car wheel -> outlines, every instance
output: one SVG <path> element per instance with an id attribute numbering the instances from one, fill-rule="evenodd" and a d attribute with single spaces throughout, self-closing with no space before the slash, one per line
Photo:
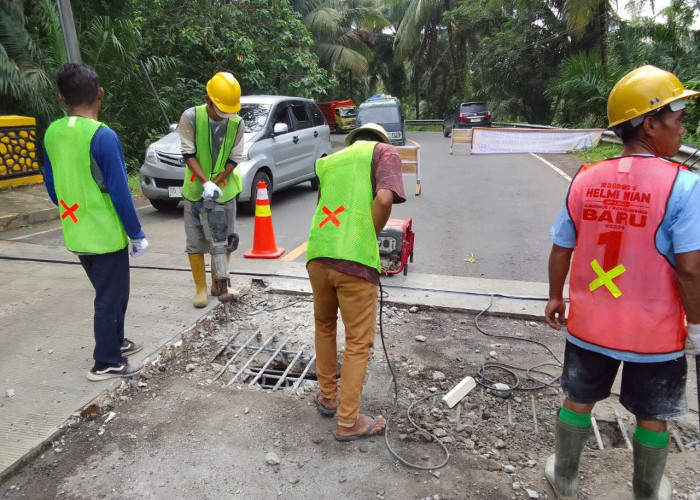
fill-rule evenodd
<path id="1" fill-rule="evenodd" d="M 165 211 L 170 211 L 175 210 L 178 206 L 180 200 L 174 199 L 176 200 L 166 199 L 168 200 L 160 199 L 149 199 L 151 205 L 158 210 Z"/>
<path id="2" fill-rule="evenodd" d="M 267 184 L 267 190 L 268 198 L 271 202 L 271 188 L 272 184 L 270 179 L 267 173 L 263 171 L 258 171 L 255 176 L 252 183 L 251 188 L 251 194 L 250 198 L 247 202 L 243 202 L 241 207 L 243 212 L 251 215 L 255 215 L 255 210 L 257 198 L 257 187 L 258 183 L 262 180 Z"/>
<path id="3" fill-rule="evenodd" d="M 318 191 L 320 187 L 320 182 L 319 178 L 315 175 L 312 179 L 310 179 L 311 186 L 314 191 Z"/>

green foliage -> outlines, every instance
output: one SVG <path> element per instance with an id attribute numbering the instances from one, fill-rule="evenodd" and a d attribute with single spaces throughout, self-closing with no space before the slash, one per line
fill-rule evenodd
<path id="1" fill-rule="evenodd" d="M 616 143 L 600 142 L 598 146 L 588 149 L 580 151 L 573 151 L 574 155 L 582 159 L 584 163 L 592 163 L 619 155 L 622 151 L 622 145 Z"/>
<path id="2" fill-rule="evenodd" d="M 185 3 L 178 0 L 135 0 L 138 20 L 142 27 L 146 52 L 175 57 L 181 64 L 178 80 L 163 83 L 176 89 L 172 96 L 182 95 L 181 110 L 192 101 L 188 93 L 199 82 L 201 89 L 197 98 L 200 102 L 203 97 L 203 85 L 215 72 L 223 70 L 232 72 L 240 82 L 244 94 L 268 93 L 310 96 L 325 92 L 331 86 L 327 73 L 318 67 L 318 60 L 310 49 L 313 42 L 308 31 L 301 22 L 299 14 L 292 10 L 287 1 L 245 0 L 233 3 L 210 0 L 201 0 Z"/>
<path id="3" fill-rule="evenodd" d="M 677 0 L 662 12 L 667 22 L 661 23 L 649 18 L 634 17 L 630 22 L 619 21 L 614 25 L 610 39 L 608 64 L 603 64 L 599 53 L 578 53 L 566 59 L 559 76 L 551 82 L 546 93 L 557 102 L 555 120 L 564 126 L 607 126 L 606 107 L 608 94 L 616 82 L 629 71 L 645 64 L 651 64 L 675 73 L 690 89 L 700 78 L 700 33 L 691 29 L 694 12 L 693 0 Z M 688 102 L 686 116 L 688 133 L 683 142 L 698 142 L 697 130 L 700 119 L 700 106 L 693 102 Z"/>
<path id="4" fill-rule="evenodd" d="M 598 53 L 578 53 L 565 60 L 560 74 L 549 86 L 546 92 L 548 96 L 558 100 L 558 111 L 556 120 L 567 125 L 577 127 L 607 127 L 606 113 L 607 97 L 614 84 L 622 75 L 619 69 L 605 68 Z"/>
<path id="5" fill-rule="evenodd" d="M 0 114 L 17 114 L 37 117 L 39 131 L 43 130 L 60 109 L 53 86 L 53 75 L 60 64 L 66 60 L 58 15 L 55 3 L 50 0 L 41 0 L 27 6 L 28 15 L 31 22 L 15 3 L 9 0 L 0 0 Z"/>
<path id="6" fill-rule="evenodd" d="M 427 132 L 438 132 L 442 133 L 442 125 L 406 125 L 406 131 Z"/>
<path id="7" fill-rule="evenodd" d="M 292 10 L 287 0 L 246 0 L 222 2 L 218 0 L 133 0 L 129 2 L 111 2 L 107 0 L 86 0 L 74 3 L 74 16 L 83 62 L 96 68 L 105 93 L 99 117 L 118 133 L 122 141 L 129 171 L 137 171 L 147 143 L 168 131 L 168 122 L 175 122 L 186 108 L 203 101 L 205 83 L 216 71 L 227 70 L 237 75 L 245 94 L 264 93 L 312 96 L 326 93 L 335 81 L 318 65 L 317 57 L 310 51 L 313 41 L 296 12 Z M 24 13 L 11 0 L 0 0 L 0 113 L 23 114 L 38 117 L 40 131 L 64 113 L 57 98 L 54 75 L 66 58 L 56 5 L 53 0 L 24 0 Z"/>

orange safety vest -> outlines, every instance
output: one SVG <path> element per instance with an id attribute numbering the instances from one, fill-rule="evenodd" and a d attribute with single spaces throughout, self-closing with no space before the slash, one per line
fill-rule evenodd
<path id="1" fill-rule="evenodd" d="M 645 354 L 662 354 L 683 350 L 685 343 L 685 319 L 676 284 L 676 270 L 656 247 L 656 233 L 665 215 L 667 202 L 681 166 L 655 157 L 629 156 L 583 166 L 573 180 L 567 198 L 567 207 L 577 233 L 570 279 L 570 312 L 566 327 L 571 335 L 588 343 L 616 350 Z"/>

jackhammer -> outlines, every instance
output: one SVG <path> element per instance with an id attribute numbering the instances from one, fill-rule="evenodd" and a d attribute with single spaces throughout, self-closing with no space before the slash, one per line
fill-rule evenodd
<path id="1" fill-rule="evenodd" d="M 211 258 L 211 269 L 212 279 L 219 293 L 218 298 L 220 302 L 227 303 L 232 301 L 237 297 L 231 294 L 227 254 L 236 250 L 239 242 L 239 237 L 237 233 L 228 234 L 226 211 L 224 206 L 216 203 L 218 196 L 217 192 L 213 198 L 203 198 L 203 205 L 199 215 L 205 237 L 207 241 Z M 228 306 L 226 312 L 228 319 Z"/>

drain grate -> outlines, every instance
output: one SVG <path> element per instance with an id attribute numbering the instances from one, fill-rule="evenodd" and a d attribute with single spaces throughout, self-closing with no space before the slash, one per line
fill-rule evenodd
<path id="1" fill-rule="evenodd" d="M 254 333 L 240 346 L 232 343 L 239 334 L 234 335 L 217 353 L 212 359 L 212 362 L 222 357 L 229 357 L 213 380 L 217 380 L 226 372 L 232 373 L 232 377 L 228 380 L 227 386 L 236 382 L 246 383 L 250 386 L 259 385 L 264 388 L 276 390 L 290 388 L 295 391 L 304 380 L 316 380 L 315 373 L 309 371 L 315 364 L 315 353 L 309 360 L 304 354 L 302 349 L 296 351 L 285 349 L 288 340 L 286 336 L 275 333 L 263 340 L 263 336 L 259 330 Z"/>

